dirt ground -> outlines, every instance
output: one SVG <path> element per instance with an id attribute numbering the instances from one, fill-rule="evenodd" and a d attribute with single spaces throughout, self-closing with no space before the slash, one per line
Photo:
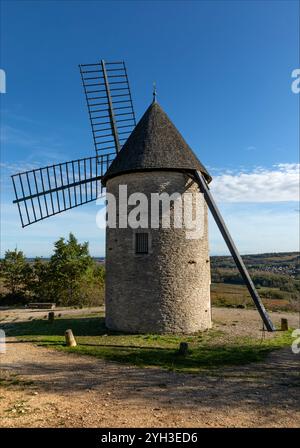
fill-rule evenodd
<path id="1" fill-rule="evenodd" d="M 0 386 L 0 427 L 300 427 L 300 355 L 296 355 L 288 348 L 271 353 L 264 362 L 242 366 L 228 367 L 195 375 L 178 373 L 155 368 L 145 369 L 108 362 L 91 357 L 65 353 L 9 339 L 6 354 L 0 354 L 0 378 L 16 384 Z M 261 325 L 257 312 L 252 310 L 222 309 L 214 309 L 214 327 L 240 333 L 259 336 Z M 0 311 L 5 321 L 27 320 L 31 311 Z M 288 314 L 289 324 L 295 328 L 299 326 L 297 314 Z M 286 313 L 271 313 L 272 319 L 277 324 Z M 63 311 L 70 316 L 70 310 Z M 32 312 L 36 318 L 37 312 Z"/>

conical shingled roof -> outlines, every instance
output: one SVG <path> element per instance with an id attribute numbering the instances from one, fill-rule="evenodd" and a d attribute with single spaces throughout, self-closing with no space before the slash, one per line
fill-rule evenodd
<path id="1" fill-rule="evenodd" d="M 211 182 L 211 177 L 205 168 L 198 159 L 169 118 L 157 102 L 153 102 L 149 107 L 108 169 L 104 176 L 102 181 L 104 185 L 108 179 L 127 172 L 157 170 L 191 171 L 198 170 L 202 172 L 208 182 Z"/>

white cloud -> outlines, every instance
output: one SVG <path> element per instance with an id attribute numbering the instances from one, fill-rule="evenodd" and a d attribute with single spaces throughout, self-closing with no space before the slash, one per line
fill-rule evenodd
<path id="1" fill-rule="evenodd" d="M 251 172 L 226 173 L 214 177 L 211 186 L 211 190 L 217 200 L 221 202 L 271 202 L 294 201 L 299 201 L 299 174 L 300 164 L 294 163 L 281 163 L 283 164 L 274 165 L 272 169 L 267 169 L 260 166 Z"/>
<path id="2" fill-rule="evenodd" d="M 243 254 L 250 253 L 278 252 L 293 251 L 299 250 L 299 215 L 295 209 L 293 202 L 283 202 L 279 203 L 258 204 L 250 203 L 246 204 L 238 203 L 233 204 L 225 203 L 220 205 L 222 215 L 239 251 Z M 229 252 L 223 239 L 211 215 L 210 216 L 209 223 L 210 245 L 212 254 L 219 255 Z"/>

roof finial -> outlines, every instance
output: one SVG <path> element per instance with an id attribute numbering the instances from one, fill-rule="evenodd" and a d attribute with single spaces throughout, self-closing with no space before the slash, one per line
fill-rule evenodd
<path id="1" fill-rule="evenodd" d="M 154 80 L 153 85 L 153 103 L 154 103 L 158 102 L 156 101 L 157 93 L 156 87 L 156 83 Z"/>

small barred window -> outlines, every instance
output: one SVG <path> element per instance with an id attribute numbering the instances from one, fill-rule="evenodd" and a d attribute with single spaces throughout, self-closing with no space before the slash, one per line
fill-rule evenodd
<path id="1" fill-rule="evenodd" d="M 135 253 L 138 254 L 148 254 L 149 246 L 149 237 L 148 233 L 136 233 L 135 236 Z"/>

